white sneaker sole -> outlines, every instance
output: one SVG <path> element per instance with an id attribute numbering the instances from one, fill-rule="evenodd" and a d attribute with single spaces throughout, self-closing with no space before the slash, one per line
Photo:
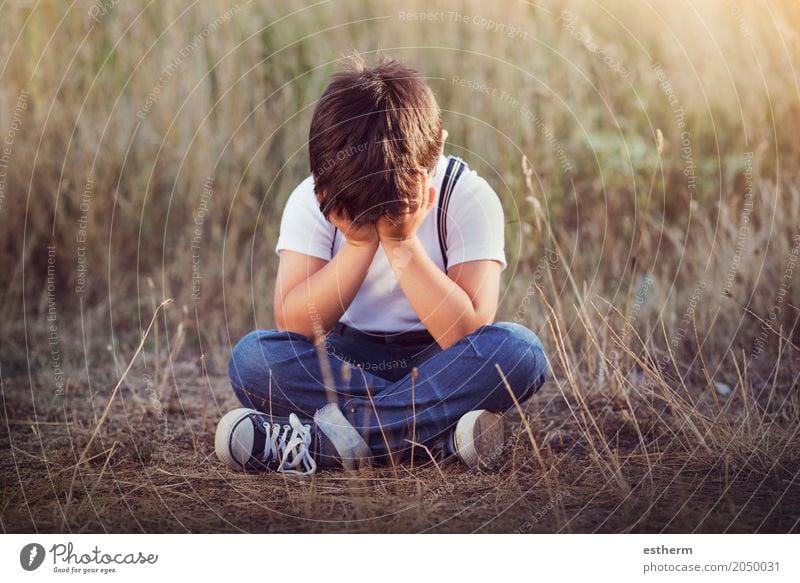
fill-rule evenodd
<path id="1" fill-rule="evenodd" d="M 215 449 L 217 457 L 230 468 L 239 471 L 245 471 L 245 465 L 251 457 L 254 435 L 253 423 L 246 419 L 255 410 L 247 408 L 237 408 L 224 415 L 218 424 L 215 436 Z"/>
<path id="2" fill-rule="evenodd" d="M 502 415 L 483 410 L 474 410 L 461 417 L 455 429 L 454 436 L 455 449 L 459 459 L 469 467 L 474 468 L 479 466 L 484 467 L 492 464 L 500 455 L 504 441 L 504 431 Z"/>

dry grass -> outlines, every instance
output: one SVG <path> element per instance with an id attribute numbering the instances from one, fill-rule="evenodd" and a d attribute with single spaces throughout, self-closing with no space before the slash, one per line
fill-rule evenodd
<path id="1" fill-rule="evenodd" d="M 800 203 L 797 56 L 800 45 L 800 11 L 796 3 L 609 3 L 603 6 L 548 2 L 537 8 L 520 2 L 493 9 L 480 2 L 454 2 L 441 9 L 519 26 L 528 36 L 512 38 L 475 23 L 403 22 L 397 13 L 417 10 L 426 3 L 376 4 L 349 1 L 303 9 L 290 2 L 264 2 L 245 5 L 155 3 L 146 9 L 128 1 L 115 6 L 99 25 L 86 14 L 92 4 L 3 5 L 0 18 L 13 33 L 0 38 L 0 136 L 10 127 L 20 94 L 28 95 L 2 183 L 0 263 L 7 277 L 0 303 L 0 371 L 4 419 L 0 523 L 4 531 L 245 531 L 797 532 L 800 519 L 800 399 L 798 395 L 800 292 Z M 494 185 L 506 208 L 508 258 L 501 317 L 527 324 L 545 339 L 554 377 L 537 396 L 509 415 L 510 438 L 496 473 L 466 472 L 458 465 L 374 469 L 353 475 L 326 471 L 309 480 L 230 474 L 214 460 L 212 436 L 219 415 L 236 404 L 223 372 L 230 344 L 252 327 L 271 327 L 271 294 L 278 215 L 290 190 L 306 173 L 305 138 L 311 110 L 337 58 L 348 52 L 379 50 L 417 64 L 429 78 L 445 111 L 450 146 Z M 193 37 L 231 7 L 229 17 L 174 65 Z M 148 322 L 163 297 L 175 301 L 162 312 L 135 359 Z M 453 83 L 453 74 L 497 90 L 494 96 Z M 198 297 L 192 298 L 192 260 L 197 251 L 202 275 Z M 86 287 L 77 294 L 81 245 L 87 256 Z M 54 354 L 64 371 L 64 394 L 57 394 Z M 203 202 L 207 204 L 196 249 L 191 244 Z M 146 115 L 137 117 L 156 86 L 160 92 Z M 587 37 L 626 72 L 605 63 Z M 203 185 L 213 175 L 213 196 L 203 201 Z M 574 26 L 558 14 L 565 8 L 577 16 Z M 80 207 L 90 177 L 92 195 Z M 56 245 L 49 266 L 46 245 Z"/>

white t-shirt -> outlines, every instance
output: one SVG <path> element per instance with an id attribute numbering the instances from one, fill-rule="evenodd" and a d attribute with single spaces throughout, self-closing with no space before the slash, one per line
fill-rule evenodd
<path id="1" fill-rule="evenodd" d="M 504 248 L 504 218 L 502 206 L 496 194 L 486 181 L 467 168 L 458 179 L 450 197 L 446 215 L 446 243 L 448 268 L 460 263 L 478 260 L 494 260 L 506 267 Z M 344 324 L 368 332 L 401 332 L 423 330 L 424 326 L 403 293 L 384 252 L 383 247 L 379 246 L 365 279 L 355 298 L 340 320 Z M 344 242 L 344 235 L 322 215 L 314 192 L 313 179 L 310 175 L 291 194 L 284 209 L 276 251 L 289 250 L 328 260 L 332 259 Z M 438 199 L 449 159 L 441 156 L 432 180 L 437 198 L 433 207 L 422 223 L 417 234 L 424 248 L 433 261 L 441 270 L 445 271 L 439 243 L 437 224 Z"/>

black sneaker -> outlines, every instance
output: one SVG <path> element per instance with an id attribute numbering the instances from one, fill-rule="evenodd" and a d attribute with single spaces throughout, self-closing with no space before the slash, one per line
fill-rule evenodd
<path id="1" fill-rule="evenodd" d="M 313 475 L 317 468 L 313 447 L 315 439 L 312 421 L 302 421 L 293 413 L 287 418 L 271 417 L 254 409 L 238 408 L 227 413 L 220 421 L 216 430 L 215 447 L 218 458 L 232 469 L 249 472 L 271 470 L 289 474 Z"/>

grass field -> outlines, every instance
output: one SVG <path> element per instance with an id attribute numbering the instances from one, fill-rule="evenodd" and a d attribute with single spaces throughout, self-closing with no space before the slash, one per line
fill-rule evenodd
<path id="1" fill-rule="evenodd" d="M 96 2 L 5 3 L 0 10 L 0 213 L 2 434 L 0 525 L 5 532 L 432 531 L 574 532 L 797 532 L 800 528 L 800 328 L 800 5 L 792 1 L 624 2 L 381 2 Z M 308 173 L 306 134 L 314 105 L 338 61 L 353 52 L 402 58 L 425 74 L 443 110 L 449 153 L 461 156 L 494 186 L 506 210 L 506 253 L 500 318 L 526 324 L 544 339 L 553 375 L 537 396 L 508 414 L 509 439 L 495 472 L 468 471 L 456 464 L 377 468 L 353 474 L 322 472 L 311 479 L 229 473 L 213 456 L 213 434 L 219 416 L 237 404 L 224 373 L 231 345 L 250 329 L 274 327 L 271 296 L 279 213 L 292 188 Z"/>

